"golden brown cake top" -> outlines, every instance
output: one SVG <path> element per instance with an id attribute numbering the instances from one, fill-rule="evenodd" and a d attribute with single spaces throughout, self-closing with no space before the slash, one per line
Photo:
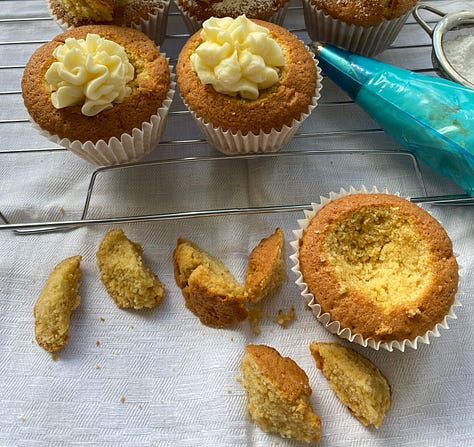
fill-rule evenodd
<path id="1" fill-rule="evenodd" d="M 257 246 L 252 251 L 249 256 L 245 278 L 245 288 L 250 302 L 256 302 L 273 293 L 280 288 L 286 276 L 286 266 L 284 256 L 285 252 L 283 231 L 278 227 L 273 234 L 261 240 Z"/>
<path id="2" fill-rule="evenodd" d="M 192 17 L 200 21 L 203 21 L 211 17 L 231 17 L 235 18 L 243 14 L 250 18 L 263 20 L 268 19 L 275 13 L 285 6 L 288 0 L 222 0 L 224 1 L 214 0 L 209 1 L 201 0 L 178 0 L 180 7 Z"/>
<path id="3" fill-rule="evenodd" d="M 148 19 L 149 15 L 153 15 L 164 9 L 165 5 L 165 1 L 159 0 L 95 0 L 91 1 L 81 0 L 49 0 L 49 6 L 52 14 L 69 25 L 74 27 L 95 24 L 107 24 L 121 26 L 129 26 L 134 23 L 139 23 L 141 19 Z"/>
<path id="4" fill-rule="evenodd" d="M 134 29 L 109 25 L 91 25 L 72 29 L 55 37 L 52 41 L 41 46 L 35 51 L 26 65 L 22 80 L 22 90 L 25 106 L 33 120 L 43 129 L 62 138 L 84 142 L 89 140 L 95 143 L 101 139 L 107 141 L 113 136 L 120 138 L 123 133 L 130 133 L 133 128 L 139 128 L 152 117 L 163 104 L 169 89 L 171 76 L 166 59 L 159 51 L 154 42 L 144 34 Z M 88 33 L 95 34 L 115 42 L 123 47 L 135 71 L 134 79 L 127 84 L 131 89 L 131 94 L 121 102 L 93 117 L 87 117 L 81 113 L 81 105 L 66 107 L 62 109 L 56 109 L 51 102 L 51 90 L 45 79 L 45 73 L 55 60 L 53 53 L 54 49 L 63 44 L 67 38 L 85 39 Z"/>
<path id="5" fill-rule="evenodd" d="M 452 250 L 452 243 L 443 227 L 428 213 L 419 206 L 397 196 L 386 194 L 352 194 L 332 201 L 322 207 L 310 221 L 300 240 L 299 257 L 301 273 L 317 303 L 321 305 L 322 311 L 330 313 L 331 319 L 340 321 L 342 326 L 364 337 L 382 341 L 412 339 L 427 332 L 445 317 L 454 301 L 458 280 L 458 266 Z"/>
<path id="6" fill-rule="evenodd" d="M 245 347 L 246 353 L 251 355 L 261 371 L 280 391 L 289 401 L 294 401 L 299 398 L 302 394 L 310 396 L 312 392 L 307 375 L 291 358 L 281 356 L 274 348 L 264 345 L 257 345 L 251 344 Z"/>
<path id="7" fill-rule="evenodd" d="M 417 0 L 311 0 L 311 4 L 328 15 L 332 17 L 348 23 L 360 26 L 374 26 L 386 20 L 390 20 L 401 16 L 407 12 L 415 6 Z"/>
<path id="8" fill-rule="evenodd" d="M 190 57 L 202 42 L 200 31 L 191 36 L 184 46 L 180 53 L 176 67 L 178 84 L 181 94 L 191 110 L 195 112 L 197 116 L 212 124 L 225 130 L 230 130 L 235 133 L 240 130 L 244 136 L 250 131 L 257 135 L 261 131 L 268 133 L 273 129 L 280 131 L 284 125 L 290 126 L 294 119 L 298 120 L 303 113 L 307 113 L 315 93 L 317 84 L 317 73 L 314 60 L 303 43 L 292 33 L 281 27 L 264 21 L 254 20 L 259 25 L 265 27 L 270 31 L 270 35 L 279 44 L 283 51 L 285 60 L 285 65 L 281 70 L 279 82 L 267 89 L 260 92 L 260 96 L 255 100 L 249 100 L 218 93 L 211 85 L 202 83 L 190 62 Z"/>

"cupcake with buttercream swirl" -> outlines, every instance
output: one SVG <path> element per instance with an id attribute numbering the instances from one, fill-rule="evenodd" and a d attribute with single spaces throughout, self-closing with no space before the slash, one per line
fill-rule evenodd
<path id="1" fill-rule="evenodd" d="M 291 137 L 316 106 L 321 86 L 320 72 L 312 55 L 301 41 L 289 31 L 277 25 L 263 21 L 249 19 L 243 15 L 236 18 L 212 18 L 204 22 L 202 30 L 192 35 L 180 52 L 177 65 L 177 82 L 184 102 L 191 112 L 208 142 L 222 152 L 228 154 L 275 151 L 280 149 Z"/>
<path id="2" fill-rule="evenodd" d="M 137 30 L 109 25 L 94 25 L 75 28 L 58 36 L 35 51 L 26 65 L 22 81 L 22 90 L 24 102 L 34 124 L 47 138 L 95 164 L 102 165 L 119 164 L 138 160 L 153 150 L 158 143 L 166 121 L 167 114 L 175 89 L 174 75 L 166 57 L 147 36 Z"/>

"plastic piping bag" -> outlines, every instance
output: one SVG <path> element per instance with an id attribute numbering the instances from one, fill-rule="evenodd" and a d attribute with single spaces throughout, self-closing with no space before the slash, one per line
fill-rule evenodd
<path id="1" fill-rule="evenodd" d="M 452 179 L 471 196 L 474 196 L 474 89 L 469 88 L 445 79 L 422 75 L 403 69 L 326 44 L 315 42 L 312 46 L 323 72 L 340 87 L 379 124 L 390 137 L 437 172 Z"/>

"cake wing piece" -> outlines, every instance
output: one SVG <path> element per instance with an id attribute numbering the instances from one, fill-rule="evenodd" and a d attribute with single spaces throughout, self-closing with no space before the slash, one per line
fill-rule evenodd
<path id="1" fill-rule="evenodd" d="M 164 285 L 160 282 L 155 274 L 145 263 L 142 257 L 142 248 L 140 244 L 130 241 L 121 229 L 112 229 L 104 237 L 96 254 L 97 262 L 102 282 L 109 294 L 120 308 L 131 308 L 138 309 L 155 307 L 163 300 L 165 291 Z"/>
<path id="2" fill-rule="evenodd" d="M 272 294 L 278 290 L 286 278 L 285 249 L 285 242 L 283 232 L 281 228 L 277 228 L 273 234 L 261 240 L 259 244 L 253 249 L 249 256 L 245 280 L 245 288 L 250 302 L 257 302 L 267 296 Z"/>
<path id="3" fill-rule="evenodd" d="M 184 238 L 179 238 L 173 255 L 174 265 L 174 274 L 177 285 L 181 288 L 185 301 L 186 307 L 194 313 L 204 325 L 215 327 L 226 327 L 246 319 L 248 315 L 248 311 L 245 305 L 247 300 L 244 287 L 238 283 L 225 265 L 218 259 L 208 253 L 196 244 Z"/>
<path id="4" fill-rule="evenodd" d="M 248 395 L 248 409 L 252 418 L 259 427 L 268 432 L 275 432 L 286 438 L 293 438 L 306 443 L 319 441 L 321 434 L 321 425 L 319 417 L 314 411 L 309 399 L 312 392 L 307 375 L 293 360 L 287 357 L 282 357 L 278 351 L 271 347 L 264 345 L 250 345 L 245 348 L 245 353 L 242 360 L 242 381 Z"/>
<path id="5" fill-rule="evenodd" d="M 327 343 L 311 342 L 310 349 L 317 366 L 328 380 L 330 388 L 334 391 L 343 404 L 347 406 L 353 415 L 365 425 L 374 425 L 377 429 L 382 424 L 383 420 L 391 405 L 391 391 L 389 383 L 376 366 L 372 364 L 369 360 L 354 350 L 335 343 Z"/>
<path id="6" fill-rule="evenodd" d="M 69 336 L 69 326 L 71 313 L 80 303 L 80 298 L 78 291 L 82 274 L 80 267 L 82 256 L 73 256 L 60 262 L 50 274 L 42 290 L 34 307 L 35 329 L 35 336 L 39 345 L 48 351 L 53 352 L 60 350 L 67 343 Z"/>

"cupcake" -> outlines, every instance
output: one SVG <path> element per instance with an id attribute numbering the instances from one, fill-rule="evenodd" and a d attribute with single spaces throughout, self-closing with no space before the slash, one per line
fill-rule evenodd
<path id="1" fill-rule="evenodd" d="M 149 37 L 159 46 L 165 38 L 170 0 L 93 0 L 89 1 L 81 0 L 77 1 L 67 0 L 45 0 L 51 15 L 61 27 L 65 30 L 75 27 L 86 25 L 105 24 L 130 27 L 140 30 Z"/>
<path id="2" fill-rule="evenodd" d="M 165 125 L 167 113 L 173 97 L 175 84 L 167 59 L 147 36 L 138 30 L 110 25 L 92 25 L 74 28 L 56 37 L 36 50 L 26 65 L 22 80 L 22 91 L 24 103 L 33 123 L 50 140 L 70 150 L 86 160 L 99 165 L 109 165 L 135 161 L 152 151 L 158 143 Z"/>
<path id="3" fill-rule="evenodd" d="M 291 137 L 316 106 L 321 86 L 319 69 L 315 60 L 304 44 L 291 33 L 282 27 L 265 21 L 251 20 L 242 15 L 237 18 L 211 18 L 204 22 L 203 29 L 190 37 L 179 54 L 177 66 L 177 81 L 182 97 L 208 142 L 225 154 L 278 151 Z"/>
<path id="4" fill-rule="evenodd" d="M 365 0 L 359 1 L 349 0 L 342 2 L 334 0 L 302 0 L 305 22 L 308 34 L 313 41 L 319 41 L 332 44 L 348 50 L 368 56 L 372 56 L 382 52 L 394 41 L 407 19 L 416 4 L 416 0 L 397 0 L 390 2 L 379 0 Z"/>
<path id="5" fill-rule="evenodd" d="M 300 230 L 294 232 L 298 240 L 292 243 L 295 253 L 291 258 L 295 264 L 293 270 L 298 276 L 297 282 L 314 313 L 327 329 L 351 341 L 377 349 L 381 347 L 391 351 L 395 348 L 403 351 L 406 345 L 415 348 L 418 342 L 429 343 L 430 335 L 438 336 L 440 327 L 447 328 L 446 317 L 455 318 L 452 308 L 458 304 L 455 296 L 458 288 L 458 265 L 452 249 L 452 242 L 441 224 L 427 212 L 417 205 L 396 195 L 364 190 L 358 192 L 352 189 L 349 194 L 342 189 L 340 195 L 334 194 L 328 199 L 322 198 L 321 204 L 313 204 L 305 219 L 299 222 Z"/>
<path id="6" fill-rule="evenodd" d="M 257 2 L 245 0 L 174 0 L 190 33 L 193 34 L 201 28 L 204 21 L 212 17 L 222 18 L 227 17 L 236 18 L 241 15 L 245 15 L 247 18 L 268 21 L 282 26 L 285 17 L 288 5 L 288 0 L 261 0 Z"/>

